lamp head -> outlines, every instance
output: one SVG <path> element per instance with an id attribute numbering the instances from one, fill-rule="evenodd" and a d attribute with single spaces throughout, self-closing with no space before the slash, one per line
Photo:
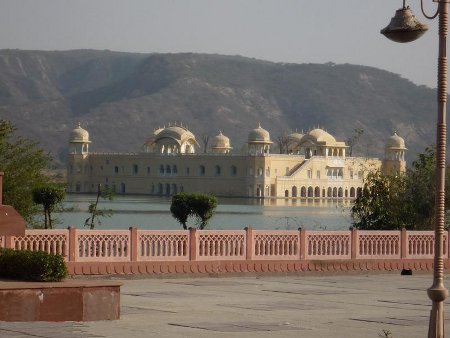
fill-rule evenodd
<path id="1" fill-rule="evenodd" d="M 394 17 L 391 20 L 388 26 L 387 26 L 379 32 L 384 35 L 389 39 L 396 42 L 404 43 L 411 42 L 419 38 L 428 30 L 428 25 L 420 23 L 418 19 L 414 16 L 412 12 L 408 6 L 397 10 Z"/>

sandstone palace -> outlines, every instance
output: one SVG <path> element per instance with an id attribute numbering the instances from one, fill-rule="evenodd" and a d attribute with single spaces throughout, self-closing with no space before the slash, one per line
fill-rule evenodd
<path id="1" fill-rule="evenodd" d="M 338 141 L 330 134 L 324 130 L 317 128 L 305 134 L 293 133 L 288 136 L 287 154 L 271 154 L 272 142 L 268 131 L 259 126 L 248 133 L 248 140 L 245 152 L 240 154 L 233 153 L 229 138 L 221 132 L 210 140 L 210 146 L 206 152 L 199 152 L 199 145 L 194 134 L 182 125 L 174 125 L 158 129 L 154 133 L 144 144 L 142 152 L 134 153 L 96 153 L 89 150 L 90 141 L 88 132 L 79 125 L 71 133 L 69 138 L 68 191 L 74 193 L 95 193 L 99 184 L 122 194 L 171 195 L 181 191 L 210 193 L 219 196 L 270 198 L 326 198 L 349 199 L 355 198 L 362 188 L 364 176 L 371 170 L 380 170 L 385 173 L 401 172 L 405 170 L 405 162 L 404 157 L 406 149 L 404 140 L 396 134 L 386 140 L 384 159 L 346 156 L 346 142 Z"/>

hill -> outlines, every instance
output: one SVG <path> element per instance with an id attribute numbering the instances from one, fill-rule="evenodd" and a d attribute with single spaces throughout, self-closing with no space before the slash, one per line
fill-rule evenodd
<path id="1" fill-rule="evenodd" d="M 200 141 L 203 134 L 214 136 L 221 130 L 230 138 L 235 149 L 239 149 L 245 143 L 248 130 L 255 128 L 258 122 L 271 133 L 271 139 L 294 130 L 305 131 L 317 126 L 323 127 L 341 141 L 352 136 L 355 128 L 364 129 L 364 134 L 354 152 L 360 155 L 382 156 L 385 139 L 395 130 L 404 138 L 409 149 L 408 160 L 412 159 L 427 146 L 434 144 L 436 109 L 435 90 L 414 84 L 398 75 L 375 68 L 345 64 L 281 64 L 235 56 L 195 54 L 141 54 L 91 50 L 45 51 L 0 50 L 0 116 L 13 122 L 23 135 L 38 142 L 56 158 L 64 163 L 69 133 L 79 121 L 90 133 L 93 144 L 90 149 L 96 151 L 139 151 L 143 143 L 157 127 L 176 121 L 187 125 Z"/>

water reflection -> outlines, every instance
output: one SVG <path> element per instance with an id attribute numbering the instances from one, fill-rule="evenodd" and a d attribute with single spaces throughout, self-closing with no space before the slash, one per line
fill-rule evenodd
<path id="1" fill-rule="evenodd" d="M 349 201 L 310 199 L 258 199 L 236 198 L 219 198 L 219 204 L 215 215 L 210 222 L 210 229 L 242 229 L 247 226 L 251 226 L 256 229 L 297 229 L 302 226 L 308 229 L 348 229 L 351 221 L 349 213 Z M 170 197 L 138 196 L 117 196 L 111 201 L 103 201 L 99 202 L 99 208 L 112 209 L 114 213 L 111 218 L 104 218 L 99 229 L 127 229 L 131 226 L 136 226 L 142 229 L 180 229 L 180 226 L 170 214 Z M 87 212 L 88 206 L 96 197 L 92 195 L 76 195 L 67 195 L 65 206 L 69 211 L 56 215 L 61 222 L 58 228 L 65 228 L 71 225 L 81 229 L 85 219 L 89 216 Z M 190 225 L 194 225 L 191 219 Z"/>

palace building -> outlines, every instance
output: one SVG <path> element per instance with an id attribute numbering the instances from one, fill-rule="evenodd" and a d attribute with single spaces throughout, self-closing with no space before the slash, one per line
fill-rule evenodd
<path id="1" fill-rule="evenodd" d="M 230 139 L 221 132 L 210 140 L 210 146 L 205 154 L 197 151 L 200 147 L 194 134 L 182 125 L 173 125 L 155 130 L 153 135 L 144 143 L 143 152 L 131 153 L 96 153 L 89 150 L 90 140 L 88 132 L 79 125 L 71 132 L 69 140 L 68 191 L 74 193 L 93 193 L 97 191 L 98 183 L 120 194 L 170 195 L 180 192 L 204 192 L 218 196 L 272 198 L 355 198 L 363 186 L 363 178 L 369 171 L 380 170 L 385 173 L 403 172 L 406 166 L 404 158 L 406 149 L 404 140 L 395 133 L 386 142 L 384 159 L 346 156 L 347 145 L 341 141 L 337 141 L 331 134 L 320 128 L 314 129 L 305 134 L 295 133 L 290 134 L 287 139 L 287 154 L 277 154 L 271 153 L 272 142 L 268 131 L 259 126 L 249 132 L 245 154 L 233 154 Z"/>

